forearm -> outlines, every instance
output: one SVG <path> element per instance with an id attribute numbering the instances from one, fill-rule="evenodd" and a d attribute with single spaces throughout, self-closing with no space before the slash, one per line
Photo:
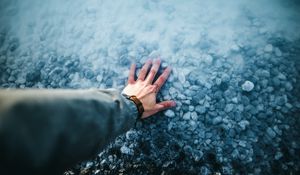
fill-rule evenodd
<path id="1" fill-rule="evenodd" d="M 119 95 L 119 92 L 110 90 L 26 90 L 0 91 L 0 140 L 1 138 L 0 150 L 2 155 L 0 159 L 9 163 L 12 158 L 16 160 L 38 169 L 46 165 L 50 167 L 63 167 L 71 165 L 92 155 L 98 149 L 100 149 L 119 134 L 125 131 L 132 126 L 135 120 L 136 112 L 134 105 L 127 105 L 124 98 Z"/>

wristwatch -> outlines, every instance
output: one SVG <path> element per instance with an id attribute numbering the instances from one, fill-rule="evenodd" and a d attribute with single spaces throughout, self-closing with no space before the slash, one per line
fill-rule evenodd
<path id="1" fill-rule="evenodd" d="M 138 111 L 138 115 L 137 119 L 141 119 L 142 115 L 144 111 L 144 108 L 142 102 L 134 95 L 130 95 L 122 94 L 123 96 L 129 100 L 133 101 L 136 106 Z"/>

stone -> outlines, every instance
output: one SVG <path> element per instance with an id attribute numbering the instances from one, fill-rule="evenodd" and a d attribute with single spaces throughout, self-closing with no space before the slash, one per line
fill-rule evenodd
<path id="1" fill-rule="evenodd" d="M 171 110 L 169 109 L 165 111 L 165 115 L 169 117 L 174 117 L 175 115 L 175 113 Z"/>
<path id="2" fill-rule="evenodd" d="M 180 82 L 180 83 L 184 84 L 186 80 L 185 76 L 183 72 L 178 72 L 178 79 Z"/>
<path id="3" fill-rule="evenodd" d="M 271 44 L 267 44 L 264 49 L 265 52 L 272 52 L 273 50 L 273 46 Z"/>
<path id="4" fill-rule="evenodd" d="M 129 155 L 134 155 L 134 151 L 130 148 L 125 145 L 123 145 L 120 149 L 121 153 Z"/>
<path id="5" fill-rule="evenodd" d="M 239 144 L 241 147 L 246 147 L 246 143 L 248 142 L 241 140 L 240 139 Z"/>
<path id="6" fill-rule="evenodd" d="M 280 152 L 276 152 L 275 157 L 274 155 L 275 160 L 278 160 L 283 157 L 283 154 Z"/>
<path id="7" fill-rule="evenodd" d="M 252 91 L 254 87 L 254 84 L 250 81 L 246 80 L 248 81 L 245 81 L 242 85 L 242 90 L 248 92 Z"/>
<path id="8" fill-rule="evenodd" d="M 191 120 L 189 123 L 190 125 L 189 129 L 192 131 L 194 131 L 197 127 L 197 125 L 195 121 Z"/>
<path id="9" fill-rule="evenodd" d="M 103 76 L 101 75 L 97 75 L 96 80 L 99 82 L 101 82 L 103 78 Z"/>
<path id="10" fill-rule="evenodd" d="M 206 138 L 212 138 L 213 134 L 209 132 L 208 131 L 205 135 Z"/>
<path id="11" fill-rule="evenodd" d="M 191 112 L 191 119 L 195 121 L 198 120 L 198 116 L 196 112 Z"/>
<path id="12" fill-rule="evenodd" d="M 205 107 L 201 105 L 197 105 L 195 109 L 195 111 L 196 111 L 200 114 L 204 114 L 206 112 L 206 108 Z"/>
<path id="13" fill-rule="evenodd" d="M 191 112 L 188 112 L 184 114 L 183 117 L 184 120 L 189 120 L 191 116 Z"/>
<path id="14" fill-rule="evenodd" d="M 226 111 L 228 113 L 232 111 L 234 107 L 234 105 L 230 103 L 231 104 L 226 104 L 224 111 L 225 109 L 225 113 Z"/>
<path id="15" fill-rule="evenodd" d="M 126 139 L 131 140 L 135 140 L 139 137 L 138 136 L 137 132 L 133 130 L 130 130 L 126 132 Z"/>
<path id="16" fill-rule="evenodd" d="M 215 117 L 212 121 L 213 124 L 216 125 L 221 123 L 222 121 L 222 117 L 218 116 L 219 117 Z"/>
<path id="17" fill-rule="evenodd" d="M 277 57 L 281 57 L 282 55 L 282 53 L 280 49 L 279 48 L 275 48 L 275 54 Z"/>
<path id="18" fill-rule="evenodd" d="M 293 87 L 291 83 L 290 82 L 286 82 L 288 83 L 285 83 L 285 88 L 288 92 L 289 91 L 293 90 Z"/>
<path id="19" fill-rule="evenodd" d="M 217 85 L 220 85 L 222 83 L 222 79 L 220 78 L 216 78 L 215 82 L 216 82 Z"/>
<path id="20" fill-rule="evenodd" d="M 248 125 L 250 124 L 249 121 L 245 120 L 243 120 L 238 123 L 238 125 L 243 129 L 241 130 L 245 130 Z"/>
<path id="21" fill-rule="evenodd" d="M 189 111 L 192 112 L 193 112 L 195 107 L 193 106 L 189 106 Z"/>
<path id="22" fill-rule="evenodd" d="M 268 127 L 266 131 L 268 136 L 273 139 L 274 137 L 275 139 L 276 134 L 272 128 Z"/>

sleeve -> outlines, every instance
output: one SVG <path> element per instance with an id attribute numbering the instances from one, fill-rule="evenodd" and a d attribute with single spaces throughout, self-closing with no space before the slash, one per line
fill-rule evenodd
<path id="1" fill-rule="evenodd" d="M 10 174 L 16 166 L 23 171 L 27 171 L 35 174 L 39 174 L 47 172 L 58 172 L 92 156 L 106 145 L 118 135 L 124 132 L 134 125 L 137 114 L 137 110 L 133 102 L 126 99 L 116 90 L 111 89 L 107 90 L 87 89 L 89 90 L 39 90 L 0 90 L 0 168 L 4 170 L 9 168 Z"/>

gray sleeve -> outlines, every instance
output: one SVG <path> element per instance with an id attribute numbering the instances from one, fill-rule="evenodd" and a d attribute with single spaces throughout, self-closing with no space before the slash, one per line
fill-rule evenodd
<path id="1" fill-rule="evenodd" d="M 67 167 L 90 157 L 106 145 L 118 135 L 124 132 L 134 125 L 137 114 L 137 110 L 133 102 L 126 99 L 116 90 L 105 90 L 90 89 L 86 90 L 0 90 L 0 168 L 21 167 L 25 170 L 32 171 L 32 173 L 41 172 L 45 170 L 59 171 Z"/>

